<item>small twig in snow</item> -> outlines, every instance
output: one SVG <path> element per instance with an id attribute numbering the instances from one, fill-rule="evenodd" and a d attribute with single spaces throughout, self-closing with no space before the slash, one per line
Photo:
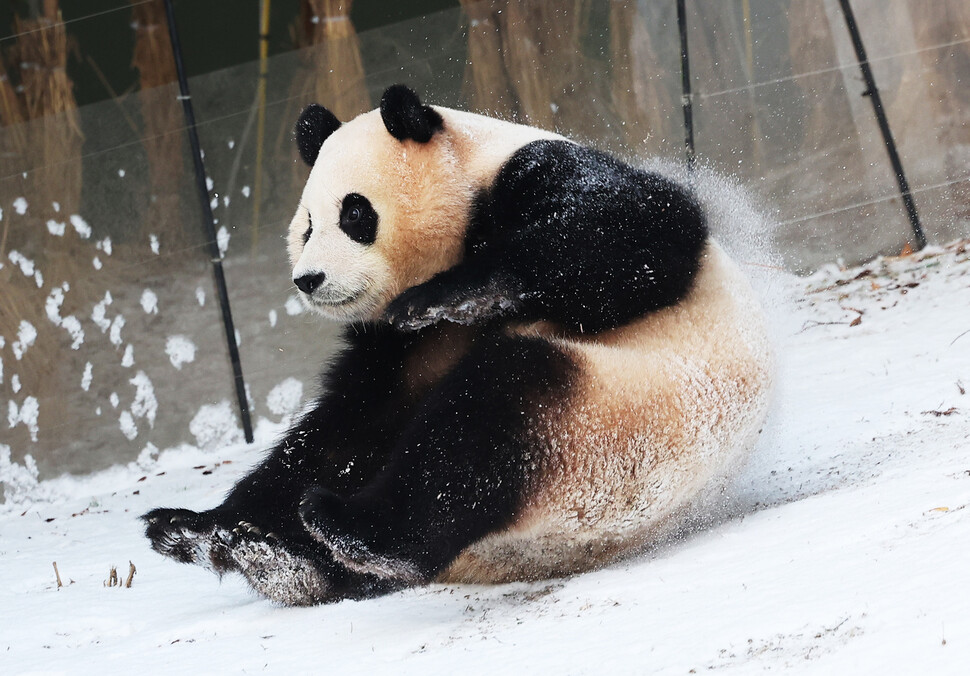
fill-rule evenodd
<path id="1" fill-rule="evenodd" d="M 133 563 L 129 560 L 129 572 L 124 586 L 127 588 L 130 588 L 132 584 L 133 578 L 136 572 L 136 568 Z"/>
<path id="2" fill-rule="evenodd" d="M 57 584 L 58 589 L 64 586 L 63 585 L 57 566 L 56 561 L 52 563 L 55 573 Z"/>
<path id="3" fill-rule="evenodd" d="M 970 334 L 970 329 L 967 329 L 969 330 L 963 332 L 956 337 L 952 342 L 951 340 L 950 346 L 952 346 L 958 340 L 962 337 L 968 334 Z"/>

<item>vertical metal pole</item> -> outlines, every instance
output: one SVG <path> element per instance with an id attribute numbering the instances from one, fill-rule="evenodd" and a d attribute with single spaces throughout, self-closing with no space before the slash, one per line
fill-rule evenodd
<path id="1" fill-rule="evenodd" d="M 866 86 L 865 96 L 869 96 L 889 157 L 917 244 L 917 248 L 921 249 L 926 246 L 927 240 L 920 221 L 912 194 L 901 163 L 877 87 L 870 67 L 858 27 L 849 0 L 839 0 L 853 45 Z"/>
<path id="2" fill-rule="evenodd" d="M 171 44 L 179 82 L 180 96 L 192 151 L 196 182 L 202 208 L 203 226 L 208 243 L 210 255 L 232 369 L 238 404 L 246 442 L 253 443 L 253 432 L 238 348 L 222 262 L 222 256 L 218 246 L 208 190 L 206 184 L 206 176 L 187 79 L 183 62 L 172 0 L 164 0 Z"/>
<path id="3" fill-rule="evenodd" d="M 682 90 L 682 101 L 685 132 L 685 139 L 687 167 L 690 172 L 694 170 L 696 163 L 696 156 L 694 142 L 691 84 L 690 72 L 685 0 L 677 0 L 677 18 L 679 30 L 681 53 Z"/>

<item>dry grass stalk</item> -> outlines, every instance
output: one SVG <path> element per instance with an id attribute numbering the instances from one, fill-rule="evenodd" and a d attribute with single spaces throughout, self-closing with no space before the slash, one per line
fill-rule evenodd
<path id="1" fill-rule="evenodd" d="M 129 572 L 124 585 L 126 589 L 127 588 L 131 588 L 134 576 L 136 572 L 136 568 L 133 563 L 129 560 Z"/>
<path id="2" fill-rule="evenodd" d="M 150 216 L 153 227 L 164 232 L 169 243 L 177 246 L 188 237 L 180 222 L 180 209 L 179 188 L 183 172 L 182 112 L 176 98 L 175 83 L 177 76 L 168 30 L 164 6 L 160 0 L 144 3 L 139 0 L 131 0 L 135 42 L 132 66 L 139 71 L 139 99 L 143 124 L 142 142 L 148 157 L 152 202 Z"/>
<path id="3" fill-rule="evenodd" d="M 517 100 L 512 90 L 502 57 L 502 36 L 499 26 L 499 12 L 502 7 L 494 0 L 461 0 L 461 5 L 469 21 L 468 34 L 468 54 L 463 85 L 465 98 L 471 110 L 505 119 L 513 119 L 517 109 Z"/>
<path id="4" fill-rule="evenodd" d="M 346 121 L 371 108 L 371 102 L 366 86 L 365 76 L 358 35 L 350 18 L 352 0 L 305 0 L 303 7 L 305 43 L 312 48 L 303 51 L 310 74 L 301 92 L 307 97 L 303 104 L 315 101 L 327 107 L 341 120 Z"/>
<path id="5" fill-rule="evenodd" d="M 294 124 L 302 108 L 310 103 L 317 102 L 327 107 L 342 121 L 347 121 L 372 108 L 368 92 L 358 36 L 350 17 L 353 0 L 302 0 L 299 23 L 294 31 L 294 40 L 301 52 L 302 68 L 295 70 L 289 98 L 291 103 L 283 113 L 283 120 L 276 143 L 277 153 L 290 160 L 295 156 L 290 141 Z M 302 186 L 308 170 L 299 162 L 293 162 L 292 185 Z"/>
<path id="6" fill-rule="evenodd" d="M 674 103 L 664 81 L 675 74 L 665 71 L 651 45 L 652 39 L 635 2 L 624 0 L 612 0 L 610 16 L 610 31 L 612 62 L 612 102 L 623 124 L 626 143 L 637 154 L 656 154 L 673 132 L 668 114 L 674 110 Z"/>
<path id="7" fill-rule="evenodd" d="M 52 201 L 61 204 L 61 212 L 76 213 L 79 207 L 82 182 L 80 157 L 83 140 L 72 83 L 66 73 L 69 45 L 64 23 L 55 2 L 47 1 L 45 5 L 45 15 L 31 19 L 15 18 L 16 45 L 12 51 L 15 60 L 20 62 L 24 112 L 29 120 L 27 148 L 35 156 L 27 158 L 29 167 L 35 167 L 44 177 L 34 182 L 36 192 L 32 195 L 36 208 L 50 209 Z"/>
<path id="8" fill-rule="evenodd" d="M 114 587 L 119 585 L 119 581 L 116 567 L 111 565 L 109 573 L 108 580 L 103 583 L 104 586 L 109 587 Z"/>
<path id="9" fill-rule="evenodd" d="M 61 579 L 58 569 L 56 561 L 52 563 L 55 572 L 56 580 L 58 589 L 64 586 Z"/>
<path id="10" fill-rule="evenodd" d="M 600 60 L 583 52 L 582 43 L 588 31 L 591 0 L 556 3 L 543 0 L 509 0 L 499 17 L 504 62 L 518 99 L 522 121 L 547 129 L 554 129 L 586 139 L 602 142 L 615 136 L 610 126 L 616 118 L 610 106 L 608 85 L 604 78 L 605 66 Z"/>

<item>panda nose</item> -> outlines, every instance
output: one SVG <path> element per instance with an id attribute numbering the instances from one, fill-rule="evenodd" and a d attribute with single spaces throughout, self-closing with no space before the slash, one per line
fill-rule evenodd
<path id="1" fill-rule="evenodd" d="M 316 273 L 304 275 L 293 280 L 295 284 L 300 290 L 309 295 L 325 281 L 325 274 L 321 272 L 320 273 Z"/>

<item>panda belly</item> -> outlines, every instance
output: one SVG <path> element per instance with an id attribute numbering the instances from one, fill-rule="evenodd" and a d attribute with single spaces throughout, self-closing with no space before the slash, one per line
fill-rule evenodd
<path id="1" fill-rule="evenodd" d="M 553 406 L 534 413 L 529 443 L 535 458 L 533 472 L 513 523 L 466 548 L 440 577 L 440 581 L 485 583 L 558 576 L 595 568 L 641 548 L 677 527 L 683 514 L 712 484 L 743 460 L 755 440 L 766 413 L 771 372 L 770 353 L 760 311 L 749 286 L 736 267 L 715 243 L 709 244 L 694 288 L 683 302 L 619 328 L 590 337 L 561 337 L 553 328 L 533 325 L 518 330 L 524 334 L 538 333 L 569 355 L 578 368 L 572 394 L 560 410 Z"/>

